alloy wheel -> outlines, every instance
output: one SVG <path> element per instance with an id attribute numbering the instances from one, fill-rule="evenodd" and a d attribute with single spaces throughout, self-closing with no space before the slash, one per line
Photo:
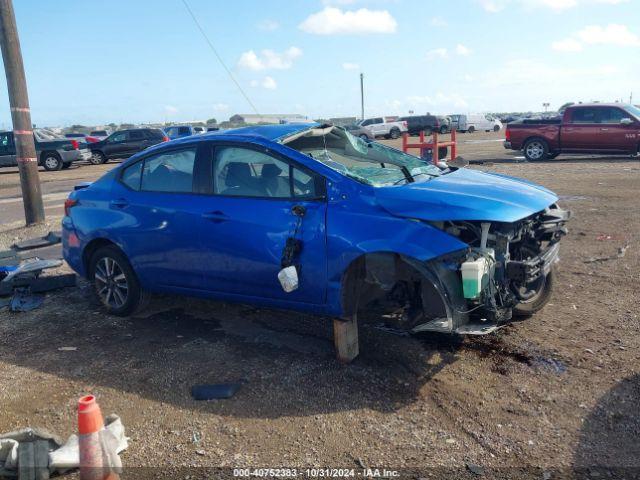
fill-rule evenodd
<path id="1" fill-rule="evenodd" d="M 94 277 L 96 290 L 99 297 L 104 304 L 113 308 L 121 308 L 126 302 L 128 297 L 129 285 L 123 270 L 116 260 L 110 257 L 103 257 L 96 264 Z"/>
<path id="2" fill-rule="evenodd" d="M 528 157 L 535 160 L 542 158 L 544 154 L 544 146 L 539 142 L 534 142 L 529 143 L 526 148 L 526 152 Z"/>
<path id="3" fill-rule="evenodd" d="M 47 169 L 52 170 L 53 170 L 57 169 L 59 162 L 59 161 L 56 157 L 50 156 L 45 159 L 44 163 Z"/>

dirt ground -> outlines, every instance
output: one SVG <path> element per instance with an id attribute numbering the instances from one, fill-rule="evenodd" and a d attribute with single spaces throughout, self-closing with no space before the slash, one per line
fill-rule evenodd
<path id="1" fill-rule="evenodd" d="M 25 426 L 44 427 L 65 437 L 74 431 L 76 399 L 89 391 L 97 396 L 104 412 L 120 414 L 132 441 L 122 456 L 126 478 L 190 478 L 231 476 L 228 470 L 207 471 L 198 467 L 318 467 L 353 468 L 359 477 L 364 467 L 399 470 L 401 478 L 470 478 L 479 473 L 487 477 L 559 478 L 578 467 L 590 478 L 640 475 L 640 319 L 638 315 L 640 278 L 640 162 L 631 159 L 571 158 L 533 164 L 514 161 L 515 153 L 503 151 L 495 133 L 474 136 L 485 141 L 461 144 L 460 154 L 467 159 L 488 161 L 470 168 L 509 174 L 543 184 L 561 195 L 560 204 L 573 212 L 569 235 L 562 240 L 561 257 L 553 298 L 543 311 L 526 321 L 513 324 L 489 336 L 457 338 L 435 336 L 403 337 L 367 325 L 361 328 L 361 355 L 351 366 L 339 366 L 333 358 L 330 320 L 301 314 L 175 297 L 156 298 L 142 317 L 124 319 L 106 315 L 93 298 L 89 284 L 81 280 L 78 286 L 48 294 L 42 307 L 30 313 L 0 312 L 0 433 Z M 243 385 L 232 399 L 196 403 L 189 394 L 193 384 L 239 382 Z M 13 223 L 0 226 L 0 249 L 57 224 L 54 217 L 49 225 L 27 230 Z M 57 173 L 66 178 L 94 177 L 100 169 L 85 167 Z M 7 174 L 0 179 L 0 196 L 11 195 L 14 178 Z M 616 255 L 620 247 L 628 247 L 621 259 Z M 77 347 L 75 351 L 61 351 L 60 347 Z"/>

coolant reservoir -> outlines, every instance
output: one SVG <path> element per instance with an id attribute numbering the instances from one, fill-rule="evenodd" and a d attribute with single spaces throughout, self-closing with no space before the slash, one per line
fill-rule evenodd
<path id="1" fill-rule="evenodd" d="M 461 269 L 464 298 L 471 299 L 476 299 L 479 297 L 482 290 L 488 283 L 489 267 L 489 262 L 486 257 L 482 256 L 474 260 L 468 260 L 461 264 Z"/>

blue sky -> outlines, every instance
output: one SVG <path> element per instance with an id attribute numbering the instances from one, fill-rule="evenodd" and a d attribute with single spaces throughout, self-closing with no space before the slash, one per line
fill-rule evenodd
<path id="1" fill-rule="evenodd" d="M 635 89 L 635 103 L 640 103 L 640 0 L 279 0 L 187 0 L 205 31 L 260 113 L 302 113 L 315 118 L 359 114 L 359 72 L 365 72 L 365 115 L 420 113 L 430 111 L 435 113 L 542 110 L 542 102 L 550 102 L 553 109 L 566 101 L 614 100 L 627 97 Z M 39 125 L 54 125 L 198 120 L 214 117 L 221 121 L 236 113 L 253 112 L 208 47 L 180 0 L 111 0 L 107 2 L 71 0 L 14 0 L 27 74 L 33 121 Z M 10 125 L 7 92 L 0 93 L 0 124 Z"/>

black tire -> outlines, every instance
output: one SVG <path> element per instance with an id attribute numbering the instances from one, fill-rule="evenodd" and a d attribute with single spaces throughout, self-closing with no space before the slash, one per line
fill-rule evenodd
<path id="1" fill-rule="evenodd" d="M 494 125 L 493 130 L 495 132 L 497 132 L 501 130 L 501 127 L 498 125 Z"/>
<path id="2" fill-rule="evenodd" d="M 549 151 L 548 145 L 546 141 L 542 139 L 538 138 L 532 138 L 534 139 L 527 140 L 524 145 L 523 148 L 525 158 L 529 161 L 538 161 L 546 159 L 548 155 Z"/>
<path id="3" fill-rule="evenodd" d="M 446 134 L 448 130 L 446 126 L 444 125 L 440 127 L 439 132 L 441 134 Z"/>
<path id="4" fill-rule="evenodd" d="M 517 317 L 529 317 L 543 308 L 548 302 L 552 294 L 553 288 L 555 281 L 555 272 L 553 268 L 551 270 L 539 287 L 535 295 L 525 301 L 517 304 L 513 309 L 513 315 Z"/>
<path id="5" fill-rule="evenodd" d="M 89 161 L 92 165 L 100 165 L 106 163 L 107 160 L 105 155 L 100 151 L 96 150 L 97 151 L 92 151 L 92 155 Z"/>
<path id="6" fill-rule="evenodd" d="M 95 291 L 99 300 L 109 313 L 118 316 L 129 316 L 146 305 L 147 295 L 141 287 L 136 275 L 125 255 L 116 246 L 110 245 L 98 249 L 92 256 L 89 263 L 89 279 L 93 282 Z M 108 269 L 111 264 L 111 270 Z"/>
<path id="7" fill-rule="evenodd" d="M 554 159 L 560 155 L 560 152 L 551 152 L 547 154 L 547 159 Z"/>
<path id="8" fill-rule="evenodd" d="M 390 138 L 392 139 L 396 139 L 400 137 L 401 133 L 399 129 L 394 127 L 394 128 L 391 129 L 390 134 Z"/>
<path id="9" fill-rule="evenodd" d="M 57 152 L 43 152 L 41 158 L 41 163 L 45 170 L 50 171 L 58 171 L 63 168 L 63 164 L 62 160 L 60 156 Z"/>
<path id="10" fill-rule="evenodd" d="M 448 151 L 448 147 L 444 146 L 445 147 L 438 147 L 438 159 L 441 160 L 447 157 Z"/>
<path id="11" fill-rule="evenodd" d="M 68 163 L 63 163 L 62 169 L 67 169 L 71 166 L 71 162 L 66 162 Z"/>
<path id="12" fill-rule="evenodd" d="M 469 126 L 467 130 L 468 133 L 473 133 L 475 131 L 475 127 L 473 126 Z"/>

